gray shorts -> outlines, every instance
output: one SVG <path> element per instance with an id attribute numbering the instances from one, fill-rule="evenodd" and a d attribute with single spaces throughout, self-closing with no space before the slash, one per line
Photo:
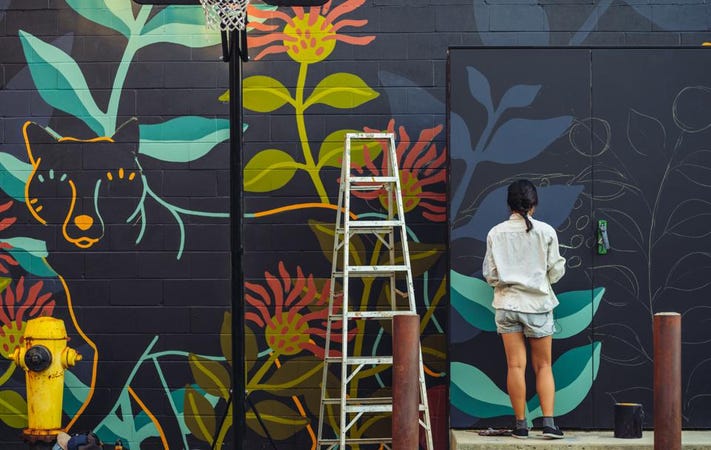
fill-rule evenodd
<path id="1" fill-rule="evenodd" d="M 500 309 L 496 309 L 495 320 L 498 334 L 523 332 L 526 337 L 533 338 L 539 338 L 554 335 L 554 328 L 553 312 L 551 311 L 544 313 L 529 313 Z"/>

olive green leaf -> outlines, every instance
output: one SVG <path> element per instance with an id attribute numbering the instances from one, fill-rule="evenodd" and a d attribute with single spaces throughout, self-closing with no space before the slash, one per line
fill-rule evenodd
<path id="1" fill-rule="evenodd" d="M 225 399 L 229 398 L 230 377 L 228 372 L 222 364 L 216 361 L 210 360 L 191 353 L 188 358 L 190 368 L 194 378 L 198 385 L 208 393 Z"/>
<path id="2" fill-rule="evenodd" d="M 356 130 L 342 129 L 331 133 L 325 138 L 320 147 L 318 157 L 318 167 L 333 167 L 340 168 L 342 165 L 342 158 L 344 151 L 346 133 L 359 133 L 362 131 Z M 354 165 L 361 166 L 365 164 L 366 158 L 366 151 L 369 160 L 374 160 L 382 151 L 381 142 L 373 141 L 358 140 L 357 147 L 351 149 L 351 161 Z"/>
<path id="3" fill-rule="evenodd" d="M 279 81 L 271 77 L 259 75 L 245 78 L 243 82 L 243 102 L 244 108 L 257 112 L 272 112 L 288 103 L 293 105 L 294 101 L 286 87 Z"/>
<path id="4" fill-rule="evenodd" d="M 223 315 L 223 318 L 220 329 L 220 345 L 222 353 L 226 360 L 231 367 L 232 363 L 232 315 L 230 311 L 226 311 Z"/>
<path id="5" fill-rule="evenodd" d="M 268 192 L 278 190 L 289 182 L 293 177 L 296 171 L 298 165 L 290 155 L 283 151 L 275 149 L 269 149 L 258 152 L 247 164 L 244 169 L 244 189 L 248 192 Z"/>
<path id="6" fill-rule="evenodd" d="M 437 244 L 422 243 L 410 241 L 408 244 L 412 274 L 413 277 L 419 277 L 432 267 L 443 254 L 445 246 Z M 395 255 L 401 255 L 396 257 L 394 263 L 399 264 L 403 263 L 401 243 L 397 242 L 395 246 Z M 386 265 L 390 263 L 389 259 L 389 255 L 387 250 L 380 255 L 379 264 Z"/>
<path id="7" fill-rule="evenodd" d="M 378 97 L 378 93 L 367 85 L 360 77 L 354 74 L 346 73 L 341 72 L 329 75 L 318 83 L 309 97 L 304 103 L 304 107 L 307 108 L 315 104 L 324 104 L 333 107 L 343 109 L 352 109 Z"/>
<path id="8" fill-rule="evenodd" d="M 25 399 L 17 392 L 10 390 L 0 391 L 0 420 L 12 428 L 18 429 L 27 427 L 28 422 L 27 413 L 27 405 Z"/>
<path id="9" fill-rule="evenodd" d="M 302 356 L 287 360 L 265 381 L 259 384 L 259 388 L 268 391 L 272 394 L 282 396 L 290 396 L 294 395 L 295 391 L 319 390 L 321 381 L 323 362 L 313 356 Z"/>
<path id="10" fill-rule="evenodd" d="M 191 386 L 187 386 L 185 390 L 184 413 L 184 421 L 188 428 L 196 438 L 206 442 L 212 442 L 215 432 L 216 427 L 215 412 L 210 402 L 200 393 Z"/>
<path id="11" fill-rule="evenodd" d="M 267 428 L 272 438 L 278 440 L 285 440 L 301 430 L 305 425 L 309 423 L 309 419 L 300 416 L 298 412 L 281 402 L 276 400 L 264 400 L 255 404 L 253 409 L 259 412 L 261 418 Z M 267 437 L 262 427 L 256 419 L 256 415 L 253 410 L 247 411 L 247 423 L 249 427 L 263 437 Z"/>
<path id="12" fill-rule="evenodd" d="M 309 220 L 308 223 L 318 240 L 322 251 L 325 257 L 332 263 L 333 253 L 333 248 L 335 229 L 335 223 L 326 223 L 313 220 Z M 349 240 L 349 252 L 351 263 L 359 264 L 366 260 L 366 254 L 365 247 L 362 240 L 359 236 L 352 236 Z M 338 254 L 339 262 L 339 267 L 342 267 L 342 261 L 343 255 L 341 250 Z"/>
<path id="13" fill-rule="evenodd" d="M 7 287 L 10 283 L 11 283 L 12 279 L 7 277 L 0 277 L 0 293 L 2 293 Z"/>

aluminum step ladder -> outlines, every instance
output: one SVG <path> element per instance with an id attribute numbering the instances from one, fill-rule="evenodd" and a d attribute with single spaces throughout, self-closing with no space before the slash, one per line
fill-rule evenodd
<path id="1" fill-rule="evenodd" d="M 358 382 L 392 370 L 393 355 L 358 355 L 349 343 L 349 333 L 353 330 L 362 334 L 373 327 L 391 326 L 395 315 L 416 313 L 415 299 L 395 143 L 394 133 L 348 133 L 345 138 L 334 239 L 323 374 L 322 378 L 317 447 L 319 450 L 365 448 L 392 449 L 392 436 L 373 436 L 367 432 L 368 425 L 381 420 L 387 420 L 387 427 L 389 431 L 393 407 L 391 396 L 359 397 Z M 351 166 L 354 152 L 362 150 L 364 145 L 371 149 L 382 148 L 385 162 L 382 173 L 377 176 L 361 176 L 353 173 Z M 421 348 L 419 355 L 419 391 L 420 429 L 424 431 L 427 450 L 434 450 Z M 350 292 L 358 283 L 351 284 L 352 278 L 362 279 L 365 293 L 378 279 L 386 283 L 389 305 L 382 307 L 375 306 L 363 293 L 359 301 L 352 301 Z M 356 219 L 351 208 L 351 196 L 354 191 L 376 193 L 383 210 L 381 214 L 363 214 L 367 219 Z M 367 254 L 364 243 L 371 243 L 383 252 L 375 257 Z M 404 290 L 397 288 L 404 284 Z"/>

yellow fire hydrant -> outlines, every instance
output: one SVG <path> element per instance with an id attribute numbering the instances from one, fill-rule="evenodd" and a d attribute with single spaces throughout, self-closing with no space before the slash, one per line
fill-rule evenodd
<path id="1" fill-rule="evenodd" d="M 28 413 L 28 428 L 23 430 L 23 437 L 30 442 L 50 442 L 56 439 L 57 434 L 61 431 L 62 410 L 65 369 L 73 366 L 82 358 L 80 354 L 67 346 L 68 338 L 63 320 L 50 317 L 40 317 L 27 321 L 24 337 L 24 346 L 16 348 L 13 354 L 7 357 L 25 370 Z"/>

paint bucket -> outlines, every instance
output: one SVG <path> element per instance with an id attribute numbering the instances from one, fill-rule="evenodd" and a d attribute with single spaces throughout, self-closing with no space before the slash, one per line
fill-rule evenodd
<path id="1" fill-rule="evenodd" d="M 614 438 L 629 439 L 642 438 L 642 429 L 644 418 L 644 411 L 642 405 L 638 403 L 616 403 L 614 414 Z"/>

